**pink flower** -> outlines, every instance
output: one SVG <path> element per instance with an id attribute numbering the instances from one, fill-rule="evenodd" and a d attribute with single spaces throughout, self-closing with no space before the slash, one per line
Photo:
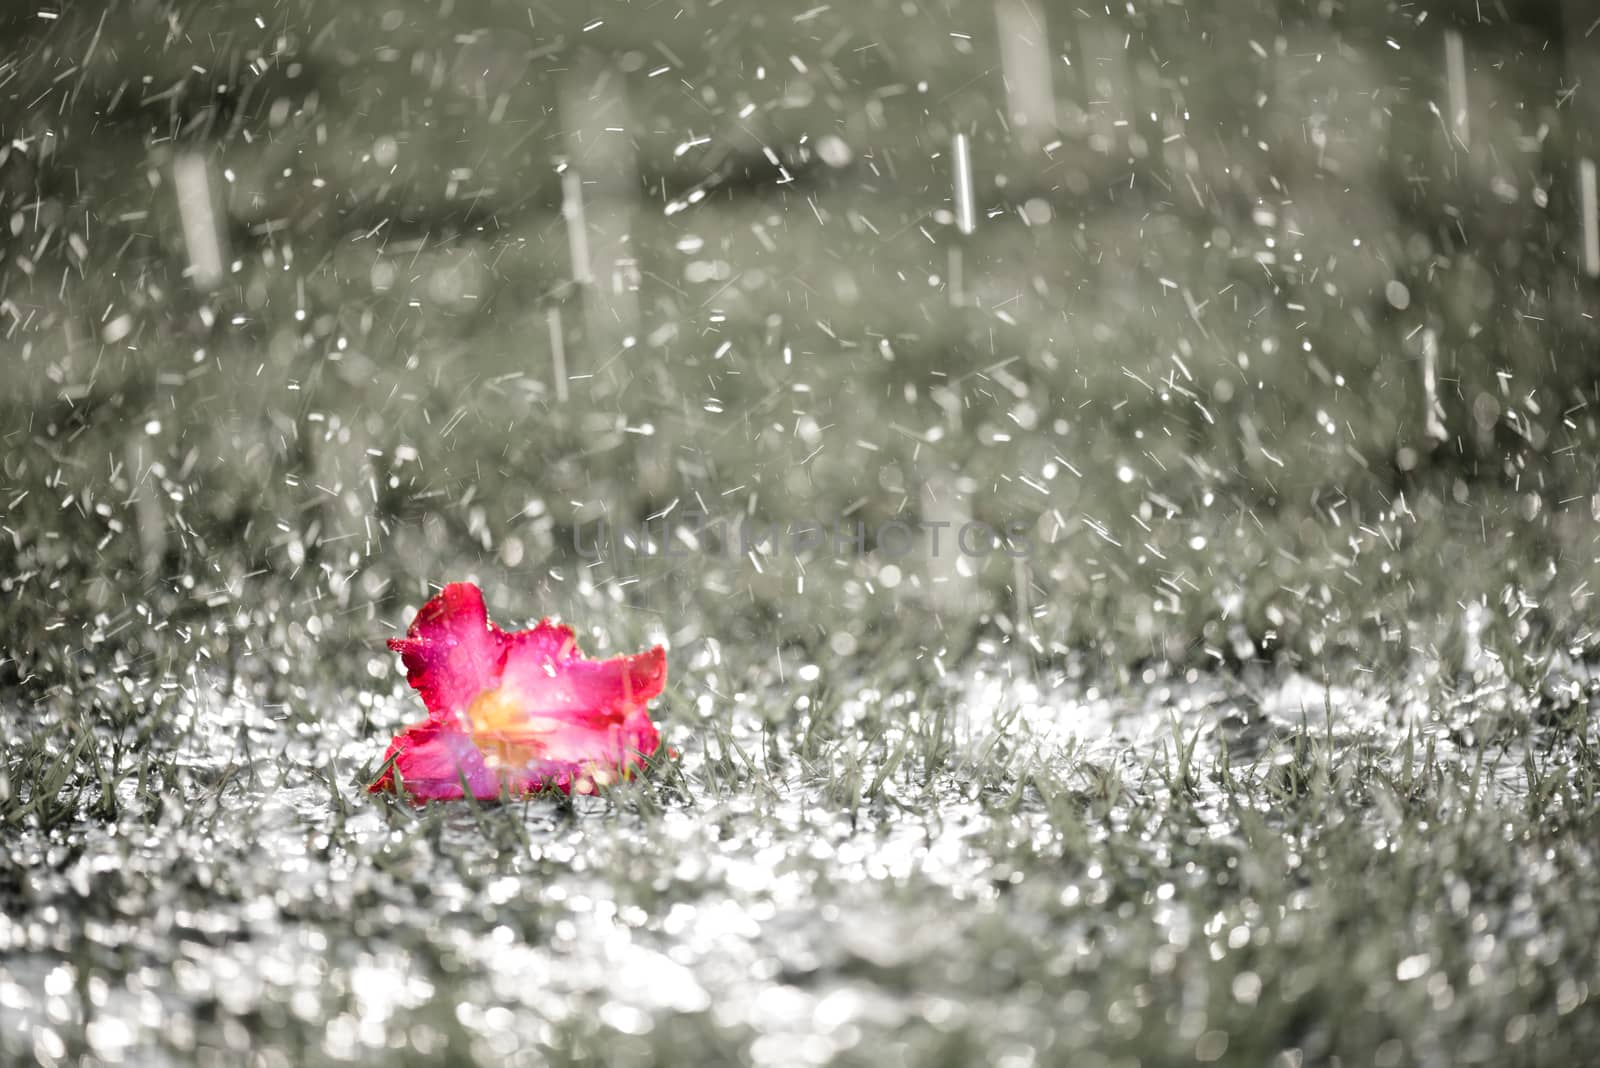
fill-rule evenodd
<path id="1" fill-rule="evenodd" d="M 572 628 L 544 620 L 528 631 L 504 632 L 488 620 L 481 591 L 471 583 L 449 584 L 418 611 L 405 638 L 389 639 L 388 647 L 402 654 L 410 685 L 421 694 L 429 718 L 397 733 L 385 755 L 386 769 L 369 790 L 402 790 L 418 801 L 473 796 L 480 799 L 525 795 L 550 787 L 587 794 L 633 774 L 660 745 L 645 704 L 662 691 L 668 670 L 661 646 L 637 655 L 590 661 L 578 650 Z"/>

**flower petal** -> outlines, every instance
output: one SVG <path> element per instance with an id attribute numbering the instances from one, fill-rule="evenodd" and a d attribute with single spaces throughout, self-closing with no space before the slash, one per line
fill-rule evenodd
<path id="1" fill-rule="evenodd" d="M 574 645 L 564 657 L 552 656 L 552 640 L 541 635 L 550 624 L 543 622 L 535 630 L 505 635 L 506 650 L 499 681 L 500 688 L 512 694 L 531 715 L 555 715 L 567 718 L 619 721 L 661 692 L 666 676 L 665 651 L 659 646 L 641 654 L 601 660 L 586 660 Z"/>
<path id="2" fill-rule="evenodd" d="M 385 755 L 385 763 L 393 758 L 392 766 L 369 788 L 373 792 L 392 790 L 398 786 L 417 800 L 458 799 L 470 794 L 482 800 L 499 797 L 502 781 L 499 772 L 487 766 L 484 755 L 465 732 L 430 720 L 406 728 L 395 737 Z"/>
<path id="3" fill-rule="evenodd" d="M 501 632 L 502 644 L 506 652 L 506 659 L 513 655 L 522 660 L 559 665 L 575 659 L 584 659 L 573 630 L 569 625 L 553 623 L 548 619 L 542 619 L 535 627 L 525 631 Z"/>
<path id="4" fill-rule="evenodd" d="M 409 684 L 418 690 L 434 721 L 454 716 L 481 692 L 496 685 L 503 653 L 500 631 L 488 622 L 481 591 L 471 583 L 451 583 L 419 610 L 404 639 L 390 639 L 389 648 L 402 654 Z"/>
<path id="5" fill-rule="evenodd" d="M 506 765 L 560 766 L 576 774 L 591 765 L 621 772 L 655 750 L 660 740 L 646 710 L 646 703 L 662 691 L 666 673 L 665 652 L 658 646 L 646 653 L 603 660 L 553 659 L 544 643 L 520 640 L 524 635 L 507 635 L 509 646 L 498 690 L 476 703 L 469 715 L 480 744 L 508 743 L 501 757 Z"/>

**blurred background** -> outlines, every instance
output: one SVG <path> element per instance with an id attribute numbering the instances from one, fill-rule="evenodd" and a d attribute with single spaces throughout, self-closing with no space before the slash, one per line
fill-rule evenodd
<path id="1" fill-rule="evenodd" d="M 1261 651 L 1411 650 L 1437 639 L 1412 630 L 1526 586 L 1547 629 L 1580 612 L 1593 564 L 1596 236 L 1593 165 L 1600 36 L 1579 3 L 1161 2 L 1091 10 L 1055 3 L 582 4 L 409 0 L 349 6 L 106 0 L 6 11 L 0 180 L 7 234 L 0 316 L 12 382 L 3 409 L 7 630 L 39 620 L 128 643 L 133 599 L 156 617 L 217 622 L 268 602 L 272 628 L 308 623 L 283 607 L 305 599 L 359 621 L 468 568 L 561 607 L 596 596 L 665 614 L 681 641 L 704 632 L 722 597 L 771 640 L 815 641 L 832 624 L 915 613 L 935 645 L 987 633 L 1046 655 L 1103 643 L 1120 658 L 1247 660 Z M 647 552 L 581 562 L 574 532 L 599 519 L 623 527 L 690 511 L 799 529 L 840 521 L 1025 522 L 1034 534 L 1027 559 L 898 561 L 899 583 L 880 584 L 873 545 L 805 560 L 657 561 Z M 66 666 L 58 635 L 10 657 L 24 676 Z"/>
<path id="2" fill-rule="evenodd" d="M 0 942 L 0 1060 L 314 1063 L 377 1057 L 491 1063 L 1006 1063 L 1575 1063 L 1596 1040 L 1582 1006 L 1595 990 L 1593 673 L 1600 435 L 1600 12 L 1587 0 L 946 0 L 680 0 L 37 0 L 0 9 Z M 682 761 L 615 800 L 416 812 L 361 794 L 395 728 L 421 714 L 382 644 L 442 582 L 478 580 L 499 623 L 570 619 L 594 655 L 666 642 L 673 676 L 657 716 Z M 951 545 L 964 524 L 1015 525 L 1027 551 L 966 554 Z M 943 531 L 906 549 L 879 536 L 895 521 Z"/>

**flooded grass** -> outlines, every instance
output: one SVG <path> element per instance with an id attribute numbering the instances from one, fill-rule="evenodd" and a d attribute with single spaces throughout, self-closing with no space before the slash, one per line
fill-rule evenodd
<path id="1" fill-rule="evenodd" d="M 1593 27 L 1473 5 L 1124 4 L 826 5 L 783 13 L 754 0 L 696 8 L 396 0 L 377 5 L 125 3 L 0 11 L 0 347 L 13 387 L 0 394 L 0 1061 L 47 1064 L 1007 1065 L 1567 1065 L 1600 1048 L 1600 751 L 1595 734 L 1600 448 L 1592 146 Z M 475 580 L 509 626 L 559 616 L 597 657 L 664 643 L 671 677 L 654 715 L 673 754 L 603 796 L 414 805 L 366 792 L 393 732 L 422 715 L 383 644 L 443 582 Z M 975 527 L 1008 534 L 975 552 L 962 539 Z"/>
<path id="2" fill-rule="evenodd" d="M 705 655 L 686 665 L 661 715 L 679 757 L 606 797 L 415 806 L 362 793 L 381 735 L 416 712 L 390 690 L 336 689 L 269 706 L 206 675 L 162 701 L 160 723 L 109 735 L 62 702 L 7 717 L 5 969 L 6 1056 L 50 1063 L 252 1058 L 259 1063 L 312 1064 L 374 1059 L 550 1062 L 958 1063 L 1001 1058 L 1098 1063 L 1551 1063 L 1594 1042 L 1596 788 L 1600 773 L 1587 717 L 1551 721 L 1547 701 L 1499 678 L 1452 702 L 1410 679 L 1386 693 L 1313 683 L 1301 675 L 1128 681 L 1111 689 L 1019 663 L 1003 673 L 831 685 L 805 694 L 717 672 Z"/>

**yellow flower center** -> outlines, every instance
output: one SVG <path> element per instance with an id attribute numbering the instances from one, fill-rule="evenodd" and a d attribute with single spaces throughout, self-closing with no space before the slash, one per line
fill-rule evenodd
<path id="1" fill-rule="evenodd" d="M 545 737 L 557 724 L 550 720 L 529 716 L 515 694 L 508 693 L 503 687 L 485 691 L 472 700 L 466 712 L 473 741 L 484 754 L 490 767 L 521 767 L 545 755 Z"/>

